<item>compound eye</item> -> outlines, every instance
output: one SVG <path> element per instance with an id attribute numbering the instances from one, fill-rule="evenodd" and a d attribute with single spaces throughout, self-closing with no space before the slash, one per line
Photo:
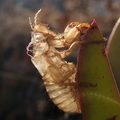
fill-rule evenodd
<path id="1" fill-rule="evenodd" d="M 40 41 L 44 38 L 44 35 L 41 33 L 32 33 L 32 41 L 37 41 L 35 42 Z"/>
<path id="2" fill-rule="evenodd" d="M 35 37 L 36 41 L 40 41 L 43 37 L 44 39 L 44 35 L 40 33 L 35 33 Z"/>

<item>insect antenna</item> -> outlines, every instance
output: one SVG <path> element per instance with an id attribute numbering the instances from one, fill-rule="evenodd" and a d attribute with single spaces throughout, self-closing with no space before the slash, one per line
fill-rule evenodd
<path id="1" fill-rule="evenodd" d="M 29 18 L 29 23 L 32 30 L 34 29 L 34 26 L 30 17 Z"/>
<path id="2" fill-rule="evenodd" d="M 34 24 L 37 25 L 38 23 L 38 16 L 41 11 L 41 8 L 35 15 L 34 20 Z"/>

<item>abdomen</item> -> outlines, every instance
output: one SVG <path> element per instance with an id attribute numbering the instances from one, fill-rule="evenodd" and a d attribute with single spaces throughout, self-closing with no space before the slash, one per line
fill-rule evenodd
<path id="1" fill-rule="evenodd" d="M 81 113 L 81 111 L 79 103 L 77 96 L 77 92 L 75 88 L 75 87 L 67 85 L 68 86 L 60 85 L 55 83 L 51 80 L 47 81 L 47 79 L 45 79 L 49 76 L 47 76 L 42 79 L 44 79 L 44 83 L 46 88 L 47 93 L 48 91 L 49 96 L 55 105 L 57 105 L 57 107 L 65 112 L 74 113 Z M 49 78 L 50 80 L 50 75 Z"/>

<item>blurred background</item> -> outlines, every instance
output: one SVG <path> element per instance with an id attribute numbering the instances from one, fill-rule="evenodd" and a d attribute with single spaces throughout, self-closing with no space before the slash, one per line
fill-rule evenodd
<path id="1" fill-rule="evenodd" d="M 75 114 L 71 114 L 65 113 L 57 108 L 52 102 L 48 96 L 44 86 L 40 75 L 36 69 L 31 62 L 29 57 L 26 53 L 26 47 L 30 41 L 30 32 L 31 30 L 29 24 L 28 17 L 31 17 L 32 21 L 36 12 L 41 8 L 42 10 L 40 17 L 40 21 L 49 25 L 51 29 L 58 33 L 63 31 L 67 24 L 73 21 L 87 22 L 91 23 L 93 19 L 97 19 L 96 20 L 99 26 L 104 37 L 109 38 L 109 36 L 115 23 L 120 15 L 120 0 L 89 0 L 91 1 L 85 0 L 33 0 L 0 0 L 0 120 L 74 120 L 81 120 L 81 115 Z M 77 57 L 76 54 L 73 54 L 66 60 L 76 62 Z"/>

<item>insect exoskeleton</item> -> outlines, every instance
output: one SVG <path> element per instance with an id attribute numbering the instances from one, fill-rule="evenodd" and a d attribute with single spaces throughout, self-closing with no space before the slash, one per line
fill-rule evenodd
<path id="1" fill-rule="evenodd" d="M 54 32 L 48 29 L 45 25 L 41 23 L 39 24 L 37 21 L 37 17 L 39 12 L 40 14 L 40 11 L 38 11 L 35 16 L 35 20 L 34 25 L 33 27 L 32 23 L 30 19 L 30 25 L 32 29 L 31 37 L 31 41 L 28 46 L 27 49 L 28 52 L 32 52 L 31 59 L 32 62 L 37 69 L 41 75 L 43 80 L 44 80 L 44 84 L 51 100 L 58 106 L 58 108 L 66 112 L 75 113 L 81 113 L 81 110 L 77 95 L 77 91 L 75 86 L 72 86 L 68 84 L 74 83 L 76 84 L 75 78 L 76 70 L 75 65 L 64 60 L 61 56 L 61 55 L 60 51 L 56 50 L 54 44 L 52 47 L 51 41 L 56 43 L 56 39 L 54 38 L 58 38 L 60 39 L 57 39 L 57 43 L 60 43 L 58 42 L 59 40 L 62 47 L 61 38 L 58 37 Z"/>

